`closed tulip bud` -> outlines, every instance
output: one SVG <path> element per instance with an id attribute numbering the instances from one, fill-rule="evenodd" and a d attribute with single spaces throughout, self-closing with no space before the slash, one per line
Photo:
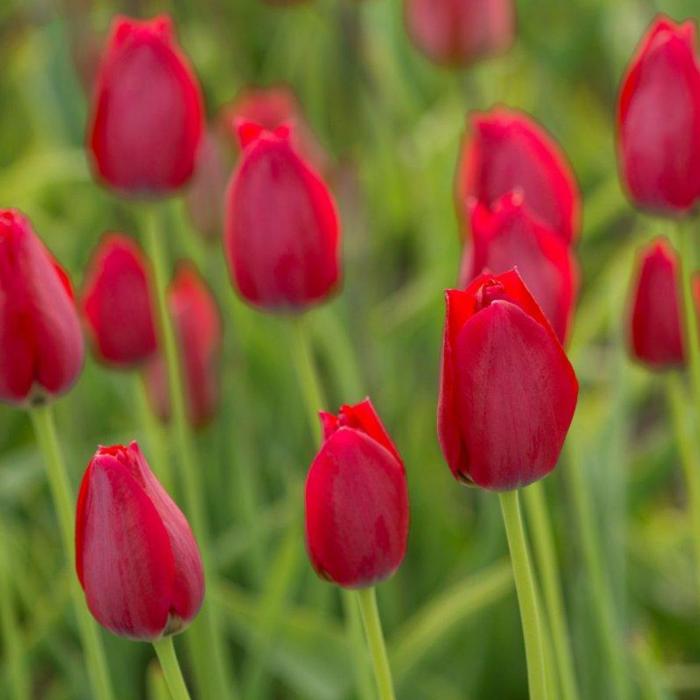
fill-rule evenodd
<path id="1" fill-rule="evenodd" d="M 187 520 L 154 475 L 136 443 L 127 446 L 100 447 L 91 460 L 83 478 L 78 499 L 76 517 L 76 569 L 89 609 L 98 622 L 115 634 L 137 640 L 151 641 L 182 631 L 197 614 L 204 596 L 204 579 L 202 562 L 199 550 Z"/>
<path id="2" fill-rule="evenodd" d="M 447 311 L 444 338 L 438 418 L 439 438 L 444 455 L 455 477 L 463 482 L 496 491 L 517 489 L 544 477 L 555 467 L 574 413 L 578 394 L 578 384 L 574 371 L 549 323 L 516 270 L 499 275 L 484 274 L 475 279 L 465 291 L 449 290 L 446 294 Z"/>
<path id="3" fill-rule="evenodd" d="M 242 123 L 239 130 L 243 152 L 228 188 L 225 239 L 225 249 L 234 285 L 241 297 L 252 305 L 271 311 L 299 312 L 328 298 L 338 286 L 340 229 L 335 204 L 327 186 L 297 152 L 291 143 L 288 128 L 282 126 L 271 133 L 252 123 Z"/>
<path id="4" fill-rule="evenodd" d="M 82 298 L 82 305 L 88 331 L 92 338 L 95 355 L 104 363 L 123 368 L 135 367 L 150 358 L 156 352 L 157 342 L 147 264 L 139 247 L 134 241 L 125 235 L 114 233 L 103 238 L 93 256 L 87 275 Z"/>
<path id="5" fill-rule="evenodd" d="M 218 364 L 222 340 L 221 320 L 217 306 L 212 294 L 194 267 L 187 263 L 181 263 L 178 268 L 168 291 L 169 304 L 177 339 L 181 350 L 188 418 L 194 427 L 201 427 L 208 423 L 215 414 L 219 398 L 219 387 Z M 148 394 L 156 412 L 164 421 L 170 418 L 169 390 L 165 360 L 159 353 L 147 366 L 145 375 Z"/>
<path id="6" fill-rule="evenodd" d="M 632 356 L 652 369 L 666 369 L 684 364 L 684 352 L 681 322 L 681 308 L 678 273 L 678 264 L 675 252 L 665 238 L 660 238 L 643 250 L 638 258 L 633 289 L 629 339 Z"/>
<path id="7" fill-rule="evenodd" d="M 119 17 L 113 23 L 110 36 L 100 64 L 93 97 L 88 143 L 93 169 L 98 178 L 106 184 L 126 195 L 144 197 L 165 196 L 183 186 L 192 175 L 203 130 L 203 106 L 198 82 L 188 62 L 176 44 L 170 19 L 164 15 L 148 21 L 140 21 Z"/>
<path id="8" fill-rule="evenodd" d="M 469 65 L 476 60 L 506 51 L 512 45 L 515 31 L 515 9 L 512 0 L 404 0 L 404 15 L 408 33 L 416 47 L 431 60 L 438 64 L 456 67 Z"/>
<path id="9" fill-rule="evenodd" d="M 409 524 L 409 506 L 406 476 L 401 458 L 369 399 L 353 406 L 343 406 L 337 416 L 321 412 L 324 441 L 310 468 L 306 484 L 306 540 L 311 563 L 319 576 L 345 588 L 357 588 L 370 586 L 391 576 L 400 565 L 405 555 Z"/>
<path id="10" fill-rule="evenodd" d="M 618 109 L 618 152 L 621 174 L 630 196 L 637 206 L 667 214 L 684 214 L 695 207 L 700 197 L 700 68 L 696 54 L 694 22 L 689 21 L 679 26 L 662 15 L 655 20 L 634 57 L 622 84 Z"/>
<path id="11" fill-rule="evenodd" d="M 573 312 L 577 288 L 577 272 L 575 260 L 569 248 L 562 238 L 535 218 L 524 203 L 520 193 L 511 193 L 498 200 L 492 210 L 481 203 L 474 203 L 472 207 L 471 224 L 471 240 L 466 242 L 464 254 L 460 287 L 465 287 L 485 270 L 495 274 L 502 273 L 516 267 L 523 281 L 551 324 L 560 341 L 564 343 L 567 337 Z"/>
<path id="12" fill-rule="evenodd" d="M 82 367 L 84 355 L 84 341 L 69 279 L 33 231 L 28 220 L 18 210 L 0 210 L 0 348 L 0 400 L 13 404 L 36 403 L 66 392 L 76 380 Z"/>
<path id="13" fill-rule="evenodd" d="M 513 191 L 521 191 L 526 205 L 548 228 L 557 233 L 569 244 L 577 235 L 579 226 L 580 196 L 574 176 L 562 152 L 551 136 L 525 114 L 502 108 L 497 108 L 488 113 L 475 115 L 471 121 L 471 129 L 463 144 L 456 185 L 458 208 L 465 218 L 469 216 L 468 205 L 473 198 L 491 206 L 501 197 Z"/>

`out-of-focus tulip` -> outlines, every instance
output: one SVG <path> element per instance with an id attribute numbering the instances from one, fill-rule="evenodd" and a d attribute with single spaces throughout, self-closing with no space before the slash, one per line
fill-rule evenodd
<path id="1" fill-rule="evenodd" d="M 474 202 L 471 217 L 471 240 L 466 241 L 459 287 L 466 287 L 471 281 L 485 270 L 495 274 L 502 273 L 516 267 L 522 279 L 550 322 L 560 341 L 564 343 L 567 337 L 573 312 L 577 288 L 577 272 L 575 260 L 569 248 L 559 235 L 549 229 L 532 215 L 519 192 L 506 195 L 495 203 L 493 210 L 480 203 Z"/>
<path id="2" fill-rule="evenodd" d="M 137 444 L 133 442 L 128 446 L 100 447 L 89 464 L 81 484 L 76 513 L 76 569 L 89 609 L 99 623 L 117 635 L 139 640 L 151 641 L 182 631 L 196 615 L 202 603 L 204 592 L 203 568 L 199 550 L 185 517 L 151 471 Z"/>
<path id="3" fill-rule="evenodd" d="M 241 123 L 239 131 L 243 150 L 240 161 L 232 177 L 227 196 L 225 248 L 234 285 L 240 295 L 251 304 L 269 311 L 298 312 L 329 297 L 338 285 L 340 275 L 339 260 L 340 227 L 334 201 L 326 185 L 291 145 L 288 127 L 279 127 L 272 133 L 253 123 Z"/>
<path id="4" fill-rule="evenodd" d="M 81 369 L 84 356 L 84 341 L 69 279 L 44 246 L 32 229 L 28 220 L 18 210 L 0 210 L 0 349 L 0 400 L 15 404 L 40 401 L 65 392 L 73 385 Z"/>
<path id="5" fill-rule="evenodd" d="M 436 63 L 449 66 L 465 66 L 476 60 L 506 51 L 512 44 L 515 32 L 515 9 L 512 0 L 404 0 L 404 15 L 408 33 L 416 47 L 431 60 Z"/>
<path id="6" fill-rule="evenodd" d="M 192 175 L 203 130 L 203 104 L 197 79 L 175 40 L 170 19 L 164 15 L 148 21 L 140 21 L 119 17 L 113 23 L 110 36 L 100 64 L 93 98 L 88 143 L 93 168 L 97 177 L 110 187 L 130 196 L 154 197 L 167 195 L 185 184 Z"/>
<path id="7" fill-rule="evenodd" d="M 462 153 L 457 175 L 456 192 L 458 207 L 464 218 L 468 216 L 468 204 L 474 198 L 490 206 L 499 198 L 513 191 L 520 190 L 527 206 L 547 227 L 556 232 L 569 244 L 577 235 L 580 215 L 580 195 L 573 173 L 561 150 L 549 134 L 524 113 L 503 108 L 497 108 L 488 113 L 474 115 L 471 120 L 471 127 L 462 146 Z"/>
<path id="8" fill-rule="evenodd" d="M 313 566 L 319 576 L 347 588 L 367 587 L 391 576 L 402 562 L 406 551 L 409 523 L 409 503 L 405 471 L 399 454 L 370 401 L 366 400 L 354 406 L 343 406 L 337 416 L 321 412 L 324 441 L 310 468 L 306 484 L 306 535 L 308 552 Z"/>
<path id="9" fill-rule="evenodd" d="M 631 199 L 640 207 L 669 214 L 683 214 L 694 208 L 700 197 L 700 72 L 695 43 L 695 25 L 691 20 L 679 26 L 662 15 L 656 19 L 641 44 L 622 83 L 618 111 L 618 153 L 621 174 Z"/>
<path id="10" fill-rule="evenodd" d="M 106 363 L 125 368 L 137 366 L 152 356 L 158 347 L 153 315 L 153 306 L 149 285 L 147 264 L 139 247 L 133 240 L 122 234 L 114 233 L 104 236 L 92 258 L 83 290 L 82 303 L 85 318 L 97 358 Z"/>
<path id="11" fill-rule="evenodd" d="M 439 440 L 447 461 L 456 479 L 487 489 L 500 491 L 519 488 L 544 477 L 555 467 L 574 413 L 578 394 L 578 384 L 574 371 L 549 323 L 514 269 L 501 275 L 484 274 L 473 281 L 465 291 L 449 290 L 446 294 L 447 311 L 444 338 L 438 418 Z"/>
<path id="12" fill-rule="evenodd" d="M 218 364 L 222 339 L 221 321 L 218 308 L 212 294 L 199 274 L 191 264 L 181 262 L 168 291 L 168 298 L 177 338 L 180 344 L 183 367 L 188 418 L 193 426 L 201 427 L 210 421 L 218 406 L 219 388 Z M 166 367 L 163 357 L 160 353 L 146 367 L 146 385 L 152 405 L 161 419 L 168 420 L 170 416 L 169 390 Z"/>
<path id="13" fill-rule="evenodd" d="M 629 335 L 630 349 L 634 358 L 654 369 L 662 369 L 682 365 L 684 361 L 684 352 L 681 322 L 681 307 L 676 253 L 665 238 L 659 238 L 641 252 L 637 262 L 633 290 Z"/>

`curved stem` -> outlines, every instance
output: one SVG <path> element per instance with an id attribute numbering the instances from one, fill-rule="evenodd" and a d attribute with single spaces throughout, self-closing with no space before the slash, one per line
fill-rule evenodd
<path id="1" fill-rule="evenodd" d="M 172 700 L 190 700 L 190 696 L 183 677 L 175 651 L 172 638 L 171 636 L 167 636 L 152 643 L 158 657 Z"/>
<path id="2" fill-rule="evenodd" d="M 395 700 L 392 676 L 387 655 L 385 642 L 376 600 L 376 595 L 374 587 L 360 589 L 356 592 L 358 598 L 369 649 L 373 662 L 378 691 L 380 700 Z"/>
<path id="3" fill-rule="evenodd" d="M 499 493 L 502 512 L 508 541 L 521 616 L 527 662 L 530 700 L 544 700 L 548 699 L 547 679 L 544 661 L 544 644 L 540 614 L 538 606 L 534 580 L 520 509 L 518 490 Z"/>
<path id="4" fill-rule="evenodd" d="M 30 415 L 36 437 L 46 465 L 48 480 L 58 519 L 65 554 L 70 566 L 74 567 L 75 555 L 74 530 L 74 499 L 68 476 L 58 443 L 51 405 L 45 404 L 30 409 Z M 71 592 L 82 643 L 87 659 L 88 673 L 95 698 L 99 700 L 114 700 L 105 654 L 96 624 L 90 615 L 84 601 L 82 591 L 75 576 L 71 576 Z"/>

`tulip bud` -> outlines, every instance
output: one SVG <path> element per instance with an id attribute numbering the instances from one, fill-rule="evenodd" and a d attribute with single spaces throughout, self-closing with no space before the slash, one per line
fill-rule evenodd
<path id="1" fill-rule="evenodd" d="M 324 441 L 310 468 L 306 484 L 306 531 L 307 547 L 312 564 L 319 576 L 347 588 L 368 587 L 391 576 L 400 565 L 405 555 L 409 524 L 409 504 L 405 471 L 399 454 L 368 398 L 356 405 L 342 407 L 338 416 L 320 413 L 324 434 Z"/>
<path id="2" fill-rule="evenodd" d="M 151 357 L 158 347 L 153 316 L 153 307 L 149 285 L 147 264 L 138 245 L 125 235 L 115 233 L 106 235 L 100 243 L 92 258 L 83 291 L 82 304 L 87 327 L 92 338 L 95 353 L 102 362 L 124 368 L 134 367 Z"/>
<path id="3" fill-rule="evenodd" d="M 255 124 L 247 122 L 240 125 L 239 134 L 243 150 L 240 161 L 231 179 L 227 196 L 225 248 L 234 285 L 241 296 L 249 303 L 267 310 L 300 312 L 310 305 L 323 301 L 336 289 L 339 281 L 339 256 L 340 227 L 334 202 L 326 185 L 296 151 L 291 143 L 288 128 L 282 127 L 270 132 Z"/>
<path id="4" fill-rule="evenodd" d="M 0 210 L 0 348 L 0 400 L 14 404 L 35 403 L 65 392 L 73 385 L 81 369 L 84 355 L 84 341 L 69 279 L 33 231 L 28 220 L 18 210 Z"/>
<path id="5" fill-rule="evenodd" d="M 669 214 L 683 214 L 695 207 L 700 196 L 700 74 L 695 43 L 695 25 L 691 20 L 679 26 L 663 15 L 655 20 L 646 36 L 642 41 L 623 81 L 618 105 L 618 152 L 621 174 L 631 198 L 637 206 Z"/>
<path id="6" fill-rule="evenodd" d="M 185 184 L 192 174 L 203 129 L 203 106 L 198 82 L 187 60 L 176 44 L 170 19 L 166 15 L 147 21 L 140 21 L 119 17 L 113 23 L 110 36 L 100 64 L 92 104 L 92 115 L 89 129 L 88 144 L 94 172 L 105 184 L 127 195 L 149 197 L 168 195 Z"/>
<path id="7" fill-rule="evenodd" d="M 681 321 L 681 306 L 679 290 L 678 266 L 676 253 L 665 238 L 659 238 L 641 252 L 637 262 L 630 322 L 630 349 L 633 357 L 653 369 L 664 369 L 685 364 Z"/>
<path id="8" fill-rule="evenodd" d="M 464 141 L 460 163 L 458 167 L 456 188 L 458 209 L 465 218 L 469 216 L 468 205 L 473 198 L 480 201 L 491 207 L 499 198 L 513 191 L 521 190 L 526 205 L 548 228 L 557 233 L 569 244 L 577 236 L 579 225 L 580 196 L 574 176 L 562 152 L 553 139 L 529 117 L 522 113 L 498 107 L 489 113 L 472 116 L 471 132 Z"/>
<path id="9" fill-rule="evenodd" d="M 204 574 L 199 550 L 187 520 L 151 471 L 136 442 L 127 446 L 100 447 L 91 460 L 83 478 L 78 499 L 76 518 L 76 569 L 89 609 L 98 622 L 115 634 L 137 640 L 151 641 L 182 631 L 197 614 L 204 596 Z"/>
<path id="10" fill-rule="evenodd" d="M 416 47 L 431 60 L 438 64 L 456 67 L 468 65 L 476 60 L 506 51 L 512 45 L 515 31 L 515 11 L 512 0 L 404 0 L 405 21 L 408 33 Z"/>
<path id="11" fill-rule="evenodd" d="M 181 263 L 178 268 L 168 291 L 169 304 L 177 337 L 181 350 L 188 418 L 194 427 L 203 427 L 214 415 L 218 404 L 219 394 L 218 363 L 222 339 L 221 321 L 218 309 L 212 294 L 194 267 L 187 263 Z M 147 391 L 155 411 L 162 420 L 168 420 L 170 416 L 170 401 L 166 366 L 163 355 L 159 354 L 148 363 L 145 374 Z"/>
<path id="12" fill-rule="evenodd" d="M 496 201 L 493 211 L 481 203 L 473 203 L 471 219 L 472 238 L 465 246 L 460 287 L 465 287 L 485 270 L 495 274 L 506 272 L 516 266 L 523 281 L 551 324 L 560 341 L 565 342 L 573 313 L 577 284 L 577 272 L 574 258 L 569 248 L 559 235 L 550 230 L 533 216 L 524 203 L 520 193 L 512 193 Z"/>
<path id="13" fill-rule="evenodd" d="M 447 311 L 444 338 L 438 418 L 439 438 L 444 455 L 455 477 L 466 483 L 497 491 L 517 489 L 544 477 L 555 467 L 574 413 L 578 394 L 578 384 L 574 371 L 549 323 L 516 270 L 499 275 L 484 274 L 475 279 L 465 291 L 449 290 L 446 294 Z"/>

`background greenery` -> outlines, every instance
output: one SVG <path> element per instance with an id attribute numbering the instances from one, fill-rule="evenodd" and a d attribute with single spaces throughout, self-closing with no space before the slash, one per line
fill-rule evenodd
<path id="1" fill-rule="evenodd" d="M 83 152 L 86 99 L 74 62 L 85 61 L 93 31 L 102 36 L 115 12 L 144 16 L 168 11 L 203 83 L 210 116 L 247 84 L 289 83 L 297 92 L 310 123 L 336 163 L 332 180 L 344 222 L 345 286 L 338 299 L 307 317 L 328 395 L 328 409 L 370 394 L 406 460 L 412 503 L 412 528 L 407 559 L 396 577 L 378 589 L 400 699 L 526 698 L 527 691 L 522 640 L 497 498 L 454 483 L 436 444 L 435 417 L 444 289 L 455 284 L 460 250 L 451 186 L 466 112 L 501 102 L 528 110 L 557 136 L 574 165 L 585 199 L 583 235 L 578 248 L 584 281 L 570 350 L 583 388 L 568 450 L 558 470 L 545 482 L 553 517 L 579 681 L 585 698 L 609 698 L 606 667 L 592 610 L 590 570 L 583 555 L 568 454 L 579 460 L 604 563 L 604 575 L 614 594 L 613 614 L 640 697 L 700 698 L 700 625 L 683 485 L 660 378 L 630 364 L 624 345 L 625 306 L 634 250 L 654 233 L 670 232 L 669 224 L 638 217 L 619 191 L 613 141 L 617 83 L 634 46 L 657 10 L 679 19 L 699 14 L 697 0 L 519 0 L 518 40 L 511 53 L 461 72 L 434 68 L 406 41 L 399 0 L 317 0 L 291 8 L 272 8 L 257 0 L 182 0 L 178 2 L 5 0 L 0 5 L 0 207 L 21 207 L 79 286 L 89 253 L 104 230 L 140 233 L 135 210 L 92 183 Z M 337 594 L 310 571 L 299 526 L 303 477 L 315 451 L 289 350 L 287 322 L 247 310 L 230 292 L 219 245 L 209 246 L 190 231 L 176 204 L 171 212 L 171 256 L 193 256 L 216 291 L 225 321 L 221 408 L 217 421 L 197 436 L 224 586 L 208 592 L 224 609 L 232 663 L 239 679 L 258 678 L 259 697 L 334 700 L 352 697 L 352 678 Z M 67 589 L 68 580 L 41 463 L 25 413 L 4 407 L 0 411 L 0 551 L 21 622 L 36 698 L 81 700 L 90 697 Z M 105 370 L 90 359 L 76 388 L 57 404 L 60 433 L 75 485 L 97 444 L 147 438 L 134 410 L 133 377 Z M 150 647 L 103 634 L 119 698 L 135 698 L 160 696 Z M 0 698 L 9 694 L 5 653 L 0 664 Z"/>

